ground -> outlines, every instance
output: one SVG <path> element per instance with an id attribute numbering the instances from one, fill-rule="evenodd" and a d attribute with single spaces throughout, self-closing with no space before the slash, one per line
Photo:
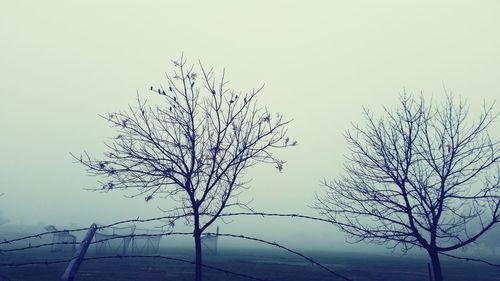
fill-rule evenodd
<path id="1" fill-rule="evenodd" d="M 219 256 L 204 256 L 204 263 L 229 270 L 254 276 L 262 279 L 300 281 L 305 280 L 340 280 L 317 266 L 313 266 L 308 262 L 298 257 L 275 250 L 255 249 L 221 249 Z M 357 281 L 395 280 L 406 281 L 428 281 L 427 264 L 425 257 L 405 256 L 393 256 L 378 254 L 344 253 L 340 252 L 310 252 L 305 253 L 329 268 Z M 140 280 L 193 280 L 194 267 L 189 264 L 165 260 L 139 258 L 141 259 L 116 259 L 85 261 L 82 265 L 77 276 L 76 281 L 98 280 L 102 281 L 115 280 L 125 281 Z M 500 280 L 500 269 L 480 264 L 444 259 L 442 263 L 445 276 L 445 280 L 464 281 L 468 280 L 487 281 Z M 41 265 L 22 267 L 0 267 L 0 281 L 32 281 L 59 280 L 67 264 L 57 264 L 53 265 Z M 19 252 L 15 254 L 0 254 L 0 263 L 63 259 L 71 257 L 71 252 L 48 253 L 46 249 L 28 252 Z M 208 281 L 223 280 L 250 280 L 244 278 L 204 269 L 204 280 Z M 185 259 L 192 259 L 191 250 L 184 248 L 162 248 L 160 254 Z M 87 256 L 93 256 L 92 249 Z"/>

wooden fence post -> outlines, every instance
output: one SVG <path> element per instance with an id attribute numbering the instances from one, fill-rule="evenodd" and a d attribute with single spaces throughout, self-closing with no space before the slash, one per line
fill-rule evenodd
<path id="1" fill-rule="evenodd" d="M 61 278 L 61 281 L 73 281 L 77 273 L 81 263 L 85 255 L 92 240 L 97 229 L 96 223 L 95 223 L 90 226 L 80 246 L 74 254 L 72 259 L 68 265 L 64 273 Z"/>

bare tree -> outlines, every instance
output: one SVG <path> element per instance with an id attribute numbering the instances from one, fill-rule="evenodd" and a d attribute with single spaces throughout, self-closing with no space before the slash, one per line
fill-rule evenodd
<path id="1" fill-rule="evenodd" d="M 423 97 L 417 99 L 404 94 L 396 111 L 385 109 L 385 116 L 377 118 L 367 109 L 364 113 L 366 123 L 365 127 L 354 126 L 345 136 L 350 148 L 343 176 L 331 182 L 324 181 L 325 195 L 317 195 L 314 207 L 333 222 L 355 242 L 363 241 L 387 245 L 392 248 L 401 247 L 404 253 L 414 246 L 425 249 L 431 260 L 436 281 L 443 280 L 439 257 L 439 253 L 455 250 L 473 242 L 500 221 L 499 153 L 498 140 L 493 140 L 488 132 L 497 116 L 493 106 L 484 105 L 476 120 L 472 120 L 467 103 L 461 100 L 457 101 L 449 94 L 445 103 L 436 106 L 426 103 Z"/>
<path id="2" fill-rule="evenodd" d="M 137 98 L 137 105 L 123 112 L 116 112 L 103 117 L 110 123 L 117 133 L 112 142 L 107 144 L 107 151 L 102 159 L 91 158 L 87 153 L 77 158 L 79 162 L 86 166 L 89 174 L 104 177 L 101 189 L 108 190 L 135 188 L 138 192 L 133 196 L 144 196 L 146 202 L 160 196 L 172 199 L 177 205 L 165 211 L 176 218 L 169 222 L 173 225 L 177 219 L 184 218 L 193 226 L 196 260 L 196 280 L 202 280 L 202 255 L 201 236 L 204 231 L 217 220 L 224 209 L 230 207 L 247 207 L 247 202 L 239 202 L 238 196 L 242 190 L 248 187 L 248 183 L 242 179 L 246 170 L 257 163 L 272 163 L 280 172 L 285 162 L 273 155 L 273 150 L 296 145 L 286 136 L 289 120 L 285 120 L 281 114 L 272 115 L 267 109 L 258 105 L 256 100 L 263 87 L 244 94 L 228 89 L 224 71 L 220 78 L 216 78 L 212 69 L 206 70 L 201 64 L 187 67 L 186 60 L 181 57 L 180 61 L 173 61 L 175 69 L 172 75 L 167 75 L 167 86 L 158 88 L 150 87 L 152 93 L 163 98 L 162 103 L 155 106 L 148 105 L 147 101 Z"/>

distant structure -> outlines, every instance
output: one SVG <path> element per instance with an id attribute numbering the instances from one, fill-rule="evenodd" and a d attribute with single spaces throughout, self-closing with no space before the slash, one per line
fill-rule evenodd
<path id="1" fill-rule="evenodd" d="M 132 251 L 135 253 L 146 253 L 155 254 L 159 252 L 159 246 L 162 236 L 163 231 L 159 230 L 143 229 L 136 229 L 140 234 L 146 236 L 135 236 L 132 240 Z"/>
<path id="2" fill-rule="evenodd" d="M 55 232 L 57 233 L 52 233 L 52 243 L 59 243 L 57 244 L 53 244 L 51 247 L 51 252 L 61 251 L 67 249 L 74 251 L 76 247 L 76 236 L 73 235 L 69 233 L 70 232 L 66 230 L 62 231 L 59 231 L 55 226 L 51 225 L 47 225 L 44 229 L 50 232 Z M 69 244 L 64 244 L 67 243 Z"/>
<path id="3" fill-rule="evenodd" d="M 94 241 L 96 253 L 100 254 L 105 253 L 114 253 L 127 254 L 130 245 L 133 238 L 132 235 L 134 235 L 136 228 L 135 224 L 130 226 L 122 227 L 111 227 L 104 230 L 97 230 L 94 236 Z"/>
<path id="4" fill-rule="evenodd" d="M 124 227 L 111 227 L 104 230 L 99 230 L 95 233 L 94 238 L 95 249 L 97 254 L 110 253 L 120 254 L 124 255 L 128 253 L 159 253 L 159 246 L 163 232 L 159 230 L 143 229 L 137 229 L 135 225 L 131 225 Z"/>
<path id="5" fill-rule="evenodd" d="M 201 242 L 204 247 L 207 250 L 202 252 L 208 255 L 212 255 L 217 256 L 218 254 L 218 242 L 219 232 L 219 228 L 217 225 L 216 234 L 205 234 L 201 236 Z"/>

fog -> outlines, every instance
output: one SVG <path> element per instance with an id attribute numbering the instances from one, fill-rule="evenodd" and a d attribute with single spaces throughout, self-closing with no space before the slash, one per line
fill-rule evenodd
<path id="1" fill-rule="evenodd" d="M 103 152 L 103 142 L 114 133 L 98 115 L 121 109 L 134 102 L 137 93 L 145 97 L 150 86 L 166 83 L 165 74 L 173 69 L 171 61 L 183 54 L 193 64 L 199 59 L 219 72 L 225 69 L 232 88 L 246 91 L 266 83 L 259 103 L 294 120 L 290 126 L 290 136 L 300 144 L 279 153 L 287 162 L 281 174 L 272 165 L 261 164 L 245 175 L 252 179 L 251 188 L 242 195 L 244 199 L 253 199 L 251 206 L 257 211 L 317 214 L 310 208 L 316 192 L 321 192 L 320 179 L 332 179 L 339 175 L 348 148 L 342 134 L 354 122 L 361 121 L 363 106 L 381 112 L 384 106 L 395 106 L 401 92 L 420 93 L 435 100 L 444 98 L 443 87 L 468 100 L 473 107 L 498 98 L 500 90 L 500 2 L 496 1 L 418 1 L 300 1 L 137 1 L 18 1 L 2 2 L 0 13 L 0 156 L 0 210 L 7 225 L 30 225 L 87 226 L 94 222 L 107 223 L 128 218 L 161 216 L 160 207 L 167 209 L 169 202 L 158 199 L 146 202 L 143 197 L 125 198 L 134 191 L 91 192 L 84 189 L 97 186 L 96 179 L 87 176 L 83 167 L 75 163 L 70 153 L 78 154 L 83 151 L 98 155 Z M 333 250 L 356 249 L 369 246 L 345 244 L 343 234 L 330 225 L 300 219 L 231 218 L 231 224 L 217 223 L 223 232 L 247 234 L 267 238 L 297 247 Z"/>

